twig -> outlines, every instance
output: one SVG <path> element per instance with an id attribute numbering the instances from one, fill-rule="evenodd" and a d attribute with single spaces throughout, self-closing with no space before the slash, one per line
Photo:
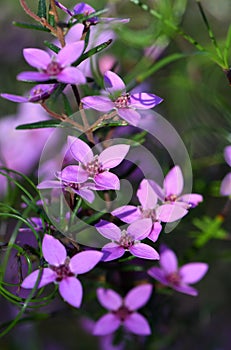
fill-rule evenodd
<path id="1" fill-rule="evenodd" d="M 63 122 L 66 122 L 72 125 L 77 128 L 82 132 L 84 131 L 84 130 L 83 126 L 71 119 L 67 116 L 63 114 L 63 115 L 58 114 L 48 108 L 48 107 L 44 102 L 40 104 L 48 114 L 54 118 L 59 120 Z"/>
<path id="2" fill-rule="evenodd" d="M 60 27 L 58 23 L 59 23 L 59 18 L 55 2 L 55 0 L 50 0 L 50 4 L 52 13 L 53 13 L 56 25 L 56 35 L 58 39 L 59 40 L 62 47 L 66 46 L 65 45 L 65 41 L 63 31 L 61 27 Z"/>
<path id="3" fill-rule="evenodd" d="M 36 21 L 40 23 L 42 25 L 47 28 L 56 36 L 57 36 L 57 32 L 55 28 L 50 25 L 45 18 L 42 18 L 36 15 L 28 6 L 25 0 L 19 0 L 22 7 L 27 14 Z"/>

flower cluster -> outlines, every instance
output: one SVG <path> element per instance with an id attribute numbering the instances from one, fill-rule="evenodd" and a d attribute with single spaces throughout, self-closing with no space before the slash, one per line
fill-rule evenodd
<path id="1" fill-rule="evenodd" d="M 97 320 L 92 331 L 93 335 L 102 336 L 113 333 L 121 326 L 128 332 L 144 336 L 151 335 L 151 327 L 145 317 L 137 311 L 148 303 L 153 290 L 153 278 L 162 284 L 180 292 L 195 296 L 198 292 L 189 285 L 198 282 L 207 272 L 208 264 L 199 262 L 187 263 L 179 268 L 175 253 L 170 248 L 160 248 L 160 254 L 153 246 L 158 240 L 164 224 L 177 221 L 184 217 L 204 199 L 198 193 L 184 193 L 184 180 L 180 165 L 175 165 L 165 177 L 162 186 L 152 179 L 142 178 L 136 193 L 139 205 L 133 203 L 111 209 L 110 204 L 113 200 L 114 192 L 121 189 L 119 166 L 125 161 L 133 146 L 132 136 L 125 142 L 110 139 L 115 120 L 121 126 L 137 127 L 146 112 L 158 106 L 164 99 L 150 92 L 146 92 L 140 87 L 135 91 L 129 89 L 110 63 L 98 80 L 96 76 L 101 70 L 94 70 L 95 55 L 107 47 L 113 41 L 106 36 L 113 31 L 112 23 L 122 24 L 128 23 L 129 19 L 113 18 L 101 18 L 90 5 L 83 3 L 76 4 L 72 10 L 57 1 L 52 1 L 55 8 L 64 12 L 67 17 L 64 31 L 58 21 L 53 28 L 44 18 L 43 23 L 58 38 L 45 50 L 34 48 L 25 48 L 22 53 L 27 63 L 38 70 L 22 72 L 17 75 L 17 80 L 37 84 L 24 96 L 2 93 L 1 97 L 17 103 L 26 103 L 40 108 L 56 120 L 58 125 L 63 121 L 73 127 L 71 134 L 67 138 L 67 146 L 64 146 L 66 159 L 52 174 L 53 178 L 46 178 L 38 184 L 37 189 L 61 189 L 67 196 L 66 200 L 71 212 L 64 216 L 61 207 L 59 221 L 65 225 L 64 233 L 68 236 L 64 244 L 61 242 L 59 229 L 39 206 L 43 201 L 34 200 L 32 195 L 27 202 L 28 208 L 36 211 L 41 217 L 22 218 L 22 222 L 27 223 L 29 227 L 18 229 L 22 233 L 35 232 L 37 240 L 42 242 L 42 255 L 44 259 L 40 259 L 40 267 L 23 277 L 21 287 L 25 289 L 39 289 L 51 283 L 57 284 L 60 295 L 67 303 L 76 308 L 82 306 L 83 288 L 78 276 L 88 272 L 96 267 L 103 273 L 96 278 L 98 286 L 95 291 L 99 302 L 109 312 Z M 99 240 L 106 238 L 109 242 L 94 249 L 86 245 L 77 245 L 77 252 L 66 247 L 73 241 L 72 232 L 68 232 L 69 228 L 67 221 L 79 216 L 91 224 Z M 138 282 L 132 281 L 127 289 L 107 280 L 106 268 L 120 271 L 120 267 L 130 262 L 134 257 L 142 269 L 144 280 Z M 105 197 L 105 206 L 108 210 L 105 217 L 89 205 L 96 200 L 95 190 Z M 33 163 L 28 155 L 38 148 L 40 153 L 43 145 L 35 140 L 22 140 L 28 145 L 25 154 L 29 163 Z M 72 90 L 82 123 L 76 122 L 71 116 L 74 106 L 73 100 L 69 97 Z M 89 108 L 103 113 L 95 121 L 91 125 L 86 117 Z M 223 180 L 221 194 L 230 195 L 230 174 Z M 106 26 L 102 37 L 94 39 L 94 29 L 100 23 Z M 60 104 L 55 102 L 61 95 L 65 106 L 64 111 L 50 110 L 51 106 L 61 110 Z M 226 160 L 231 166 L 231 150 L 226 148 Z M 151 260 L 159 260 L 160 267 L 148 265 Z M 103 123 L 105 119 L 111 121 L 105 129 Z M 82 229 L 76 226 L 76 235 Z M 42 126 L 49 125 L 47 118 Z M 17 158 L 14 153 L 11 148 L 12 157 Z M 50 135 L 48 131 L 43 142 Z M 141 130 L 134 128 L 139 135 Z M 29 122 L 36 122 L 30 118 Z M 127 225 L 120 226 L 121 222 Z"/>

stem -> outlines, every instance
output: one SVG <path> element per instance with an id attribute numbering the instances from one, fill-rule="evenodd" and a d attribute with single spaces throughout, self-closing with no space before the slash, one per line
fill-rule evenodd
<path id="1" fill-rule="evenodd" d="M 87 137 L 89 141 L 93 143 L 94 145 L 95 143 L 92 130 L 91 129 L 86 116 L 85 111 L 83 108 L 82 104 L 80 101 L 79 109 L 84 126 L 84 129 Z"/>
<path id="2" fill-rule="evenodd" d="M 107 114 L 105 114 L 99 117 L 99 118 L 96 122 L 92 124 L 90 130 L 93 131 L 94 131 L 94 127 L 95 128 L 105 120 L 110 119 L 116 116 L 117 115 L 117 111 L 112 111 L 111 113 Z"/>
<path id="3" fill-rule="evenodd" d="M 57 34 L 55 28 L 54 28 L 49 24 L 45 18 L 42 18 L 36 15 L 28 6 L 25 0 L 19 0 L 22 7 L 27 14 L 36 21 L 40 23 L 42 25 L 47 28 L 56 36 Z"/>
<path id="4" fill-rule="evenodd" d="M 40 104 L 48 114 L 54 118 L 63 122 L 66 122 L 70 124 L 78 129 L 83 132 L 84 130 L 83 126 L 73 120 L 69 118 L 65 115 L 61 115 L 56 113 L 49 109 L 47 105 L 44 102 Z"/>
<path id="5" fill-rule="evenodd" d="M 56 25 L 56 33 L 57 37 L 60 42 L 61 46 L 64 47 L 65 45 L 65 41 L 63 31 L 61 27 L 60 27 L 58 23 L 59 23 L 59 18 L 55 2 L 55 0 L 50 0 L 50 4 L 52 13 L 53 13 Z"/>
<path id="6" fill-rule="evenodd" d="M 200 0 L 196 0 L 197 6 L 198 4 L 199 10 L 200 12 L 206 27 L 207 28 L 210 39 L 215 49 L 218 56 L 222 61 L 223 59 L 223 57 L 221 53 L 220 48 L 219 48 L 216 40 L 207 18 L 201 3 Z"/>

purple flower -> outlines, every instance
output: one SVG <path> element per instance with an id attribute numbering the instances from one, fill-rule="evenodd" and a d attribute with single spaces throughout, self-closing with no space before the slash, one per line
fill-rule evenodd
<path id="1" fill-rule="evenodd" d="M 181 218 L 189 212 L 186 209 L 179 206 L 172 206 L 171 204 L 157 205 L 157 196 L 149 182 L 149 180 L 143 179 L 140 184 L 139 188 L 137 192 L 137 196 L 141 205 L 137 207 L 130 205 L 120 207 L 112 211 L 112 215 L 116 216 L 121 220 L 127 223 L 131 223 L 145 218 L 150 218 L 152 221 L 152 226 L 149 234 L 147 238 L 151 239 L 154 242 L 156 242 L 162 229 L 161 221 L 164 222 L 173 222 Z"/>
<path id="2" fill-rule="evenodd" d="M 126 93 L 126 87 L 123 81 L 118 75 L 111 71 L 107 71 L 104 75 L 104 84 L 107 96 L 90 96 L 82 98 L 82 102 L 85 108 L 92 108 L 99 111 L 104 112 L 108 112 L 115 109 L 120 117 L 125 120 L 129 123 L 136 126 L 141 118 L 140 114 L 135 109 L 150 109 L 154 107 L 163 101 L 163 99 L 153 94 L 146 93 L 142 92 L 133 94 Z"/>
<path id="3" fill-rule="evenodd" d="M 112 333 L 118 329 L 121 324 L 129 331 L 136 334 L 141 335 L 147 335 L 151 334 L 151 330 L 149 325 L 146 319 L 140 314 L 135 311 L 144 306 L 148 301 L 151 295 L 152 291 L 152 286 L 149 284 L 145 284 L 136 287 L 130 290 L 127 294 L 123 300 L 120 295 L 111 289 L 97 288 L 97 296 L 99 301 L 101 305 L 109 311 L 106 315 L 102 316 L 96 323 L 94 327 L 93 334 L 96 335 L 106 335 Z"/>
<path id="4" fill-rule="evenodd" d="M 104 261 L 110 261 L 118 258 L 122 256 L 126 252 L 124 251 L 129 251 L 133 255 L 140 258 L 155 260 L 155 259 L 159 259 L 159 255 L 156 250 L 152 247 L 146 244 L 139 242 L 149 235 L 152 225 L 151 219 L 144 219 L 134 222 L 129 225 L 127 229 L 121 231 L 119 227 L 112 223 L 102 220 L 97 224 L 95 226 L 99 233 L 103 236 L 107 238 L 112 240 L 112 242 L 107 244 L 102 248 L 102 252 L 105 253 L 102 259 Z"/>
<path id="5" fill-rule="evenodd" d="M 180 292 L 194 296 L 198 295 L 198 291 L 189 285 L 196 283 L 203 278 L 208 269 L 208 265 L 206 263 L 202 263 L 198 262 L 186 264 L 179 268 L 177 258 L 173 251 L 165 247 L 160 254 L 160 267 L 152 267 L 147 271 L 149 275 L 160 282 L 164 285 L 169 286 L 174 289 Z"/>
<path id="6" fill-rule="evenodd" d="M 166 176 L 163 183 L 163 189 L 154 181 L 150 181 L 150 183 L 157 195 L 163 203 L 168 203 L 181 206 L 187 209 L 193 208 L 199 204 L 203 199 L 202 195 L 193 193 L 189 194 L 185 194 L 181 195 L 182 191 L 183 191 L 184 181 L 181 169 L 177 164 L 169 172 Z"/>
<path id="7" fill-rule="evenodd" d="M 109 172 L 110 169 L 115 167 L 121 163 L 125 157 L 129 150 L 130 146 L 124 144 L 114 145 L 108 148 L 103 151 L 98 155 L 94 155 L 90 147 L 84 142 L 74 137 L 69 136 L 68 141 L 70 146 L 70 150 L 73 156 L 80 164 L 79 166 L 68 166 L 69 173 L 66 177 L 67 182 L 70 178 L 70 182 L 73 178 L 80 182 L 84 182 L 88 180 L 88 179 L 92 179 L 99 189 L 104 190 L 108 189 L 117 190 L 120 188 L 120 183 L 118 177 L 114 174 Z"/>
<path id="8" fill-rule="evenodd" d="M 81 283 L 76 277 L 76 275 L 85 273 L 91 270 L 101 259 L 103 253 L 96 251 L 87 251 L 78 253 L 71 258 L 67 257 L 66 249 L 65 248 L 60 241 L 49 235 L 45 234 L 42 244 L 42 249 L 43 255 L 48 264 L 48 268 L 43 268 L 42 276 L 38 286 L 40 288 L 52 282 L 59 284 L 59 292 L 63 299 L 71 305 L 75 307 L 80 307 L 83 292 Z M 29 289 L 33 288 L 38 278 L 39 270 L 35 270 L 22 281 L 22 288 Z"/>
<path id="9" fill-rule="evenodd" d="M 89 182 L 81 182 L 79 178 L 79 174 L 81 170 L 79 166 L 71 165 L 66 167 L 61 171 L 56 173 L 56 175 L 58 180 L 45 180 L 40 183 L 37 187 L 40 191 L 41 189 L 58 188 L 62 188 L 66 191 L 72 192 L 75 193 L 82 198 L 91 203 L 94 201 L 95 197 L 93 190 L 98 190 L 97 186 L 93 183 Z"/>
<path id="10" fill-rule="evenodd" d="M 88 16 L 96 11 L 93 7 L 83 2 L 79 3 L 76 5 L 74 7 L 72 11 L 68 9 L 60 3 L 61 2 L 56 1 L 56 6 L 57 6 L 65 12 L 71 16 L 81 15 Z M 113 21 L 122 23 L 126 23 L 129 22 L 129 19 L 111 18 L 99 18 L 96 16 L 95 16 L 88 19 L 87 20 L 88 23 L 86 24 L 92 24 L 94 25 L 98 23 L 99 22 L 109 22 Z"/>
<path id="11" fill-rule="evenodd" d="M 222 181 L 220 191 L 221 195 L 226 196 L 227 196 L 231 195 L 231 172 L 227 174 Z M 226 146 L 224 150 L 224 156 L 225 160 L 230 167 L 231 167 L 231 146 Z"/>
<path id="12" fill-rule="evenodd" d="M 18 74 L 17 79 L 24 81 L 44 81 L 52 79 L 55 79 L 60 82 L 74 84 L 84 84 L 86 80 L 82 72 L 77 68 L 70 65 L 77 60 L 81 55 L 83 51 L 84 47 L 84 41 L 80 41 L 67 45 L 61 49 L 56 56 L 50 56 L 46 51 L 39 49 L 28 48 L 23 50 L 23 54 L 26 61 L 33 67 L 37 68 L 40 72 L 23 72 Z"/>
<path id="13" fill-rule="evenodd" d="M 27 96 L 22 96 L 5 93 L 0 94 L 1 97 L 17 103 L 34 102 L 41 102 L 50 97 L 51 94 L 55 89 L 57 85 L 55 84 L 41 84 L 34 86 L 29 92 Z"/>

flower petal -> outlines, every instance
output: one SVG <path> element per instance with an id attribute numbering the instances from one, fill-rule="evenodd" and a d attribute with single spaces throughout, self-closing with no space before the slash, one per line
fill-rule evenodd
<path id="1" fill-rule="evenodd" d="M 103 255 L 100 251 L 84 251 L 77 254 L 70 259 L 70 261 L 69 266 L 71 271 L 76 274 L 82 274 L 87 272 L 94 268 L 96 264 L 100 261 Z"/>
<path id="2" fill-rule="evenodd" d="M 57 177 L 59 178 L 63 181 L 73 183 L 81 183 L 86 182 L 88 178 L 88 174 L 84 169 L 79 166 L 75 165 L 71 165 L 66 167 L 59 173 L 61 174 Z"/>
<path id="3" fill-rule="evenodd" d="M 154 242 L 158 241 L 159 235 L 162 229 L 162 225 L 158 222 L 154 222 L 152 226 L 151 232 L 149 234 L 147 238 L 153 241 Z"/>
<path id="4" fill-rule="evenodd" d="M 32 82 L 37 81 L 37 82 L 49 80 L 50 78 L 50 76 L 48 74 L 40 72 L 28 71 L 26 72 L 22 72 L 17 75 L 17 80 L 24 81 Z"/>
<path id="5" fill-rule="evenodd" d="M 124 255 L 125 251 L 125 249 L 117 244 L 117 243 L 112 242 L 103 246 L 102 251 L 102 252 L 104 255 L 102 259 L 102 261 L 107 262 L 107 261 L 111 261 L 119 258 Z"/>
<path id="6" fill-rule="evenodd" d="M 101 305 L 105 308 L 110 311 L 114 311 L 119 309 L 122 305 L 123 300 L 122 299 L 120 295 L 113 290 L 111 289 L 98 288 L 97 291 L 97 297 Z"/>
<path id="7" fill-rule="evenodd" d="M 169 171 L 164 180 L 163 186 L 165 190 L 165 195 L 168 196 L 173 194 L 178 196 L 179 195 L 180 195 L 183 189 L 183 186 L 184 182 L 182 172 L 179 166 L 177 165 L 176 165 Z"/>
<path id="8" fill-rule="evenodd" d="M 154 267 L 150 268 L 147 272 L 149 276 L 150 274 L 150 276 L 158 281 L 164 285 L 169 285 L 169 282 L 167 281 L 165 272 L 160 268 L 158 267 Z"/>
<path id="9" fill-rule="evenodd" d="M 161 221 L 164 222 L 173 222 L 180 219 L 188 213 L 188 210 L 186 209 L 182 206 L 175 204 L 164 204 L 156 208 L 156 218 Z"/>
<path id="10" fill-rule="evenodd" d="M 148 301 L 152 293 L 152 285 L 150 284 L 142 284 L 144 285 L 140 285 L 130 290 L 126 296 L 124 300 L 124 304 L 130 311 L 134 311 L 144 306 Z"/>
<path id="11" fill-rule="evenodd" d="M 0 94 L 1 97 L 5 99 L 9 100 L 13 102 L 21 103 L 28 102 L 28 98 L 27 97 L 11 94 L 5 93 L 1 93 L 3 94 Z"/>
<path id="12" fill-rule="evenodd" d="M 75 159 L 80 162 L 84 164 L 92 160 L 93 156 L 93 153 L 90 147 L 83 141 L 78 138 L 76 138 L 72 136 L 68 136 L 68 144 L 70 148 L 72 154 Z"/>
<path id="13" fill-rule="evenodd" d="M 198 295 L 198 291 L 194 288 L 190 286 L 186 285 L 176 285 L 172 286 L 172 288 L 179 292 L 181 292 L 192 296 L 196 296 Z"/>
<path id="14" fill-rule="evenodd" d="M 42 245 L 42 249 L 43 255 L 46 261 L 51 265 L 58 266 L 63 264 L 64 263 L 67 256 L 66 250 L 63 244 L 57 239 L 51 236 L 52 235 L 45 234 L 43 240 Z"/>
<path id="15" fill-rule="evenodd" d="M 141 93 L 136 93 L 131 95 L 130 98 L 130 106 L 134 108 L 141 109 L 150 109 L 161 103 L 163 100 L 163 99 L 156 95 L 148 93 L 140 92 Z"/>
<path id="16" fill-rule="evenodd" d="M 144 179 L 141 182 L 137 191 L 137 196 L 141 204 L 143 209 L 154 209 L 157 203 L 157 196 L 150 184 L 148 180 Z"/>
<path id="17" fill-rule="evenodd" d="M 152 187 L 154 191 L 157 195 L 160 200 L 163 201 L 165 200 L 165 195 L 164 191 L 155 181 L 151 180 L 149 180 L 149 183 Z"/>
<path id="18" fill-rule="evenodd" d="M 131 205 L 126 205 L 128 206 L 124 206 L 117 208 L 111 212 L 112 215 L 117 217 L 122 221 L 127 223 L 131 223 L 139 219 L 142 219 L 142 216 L 140 211 L 139 208 L 136 207 Z"/>
<path id="19" fill-rule="evenodd" d="M 100 318 L 95 324 L 94 326 L 93 335 L 101 335 L 101 336 L 113 333 L 115 331 L 118 329 L 121 323 L 121 322 L 114 314 L 110 313 L 108 313 Z"/>
<path id="20" fill-rule="evenodd" d="M 86 83 L 86 79 L 81 70 L 75 67 L 66 67 L 58 74 L 57 75 L 57 80 L 64 83 L 77 84 L 84 84 Z"/>
<path id="21" fill-rule="evenodd" d="M 81 101 L 83 104 L 84 108 L 92 108 L 96 110 L 104 112 L 108 112 L 114 108 L 115 106 L 114 104 L 108 97 L 104 96 L 89 96 L 82 98 Z"/>
<path id="22" fill-rule="evenodd" d="M 23 54 L 25 59 L 29 65 L 38 69 L 46 69 L 48 65 L 51 61 L 51 58 L 49 54 L 45 51 L 40 49 L 26 48 L 23 50 Z"/>
<path id="23" fill-rule="evenodd" d="M 80 57 L 83 51 L 85 43 L 84 44 L 84 40 L 81 40 L 74 43 L 68 44 L 61 49 L 57 55 L 57 61 L 62 65 L 60 66 L 65 67 L 72 64 L 74 62 Z"/>
<path id="24" fill-rule="evenodd" d="M 122 79 L 115 73 L 111 71 L 107 71 L 104 75 L 104 85 L 107 92 L 112 95 L 117 95 L 126 92 L 126 87 Z"/>
<path id="25" fill-rule="evenodd" d="M 88 189 L 81 189 L 74 191 L 82 198 L 88 202 L 91 203 L 94 201 L 95 197 L 95 196 L 92 190 Z"/>
<path id="26" fill-rule="evenodd" d="M 201 280 L 206 273 L 208 269 L 208 264 L 204 263 L 188 263 L 179 268 L 179 273 L 181 277 L 183 283 L 188 284 L 188 283 L 191 284 L 196 283 Z"/>
<path id="27" fill-rule="evenodd" d="M 121 231 L 119 227 L 112 223 L 104 220 L 100 220 L 95 226 L 98 232 L 103 236 L 108 239 L 117 241 L 120 239 L 121 235 Z"/>
<path id="28" fill-rule="evenodd" d="M 82 300 L 83 293 L 82 286 L 80 282 L 77 278 L 73 277 L 68 277 L 64 279 L 59 283 L 59 292 L 63 299 L 68 303 L 74 307 L 80 307 Z"/>
<path id="29" fill-rule="evenodd" d="M 57 274 L 49 268 L 43 268 L 41 279 L 39 283 L 38 288 L 40 288 L 46 285 L 55 281 Z M 38 278 L 39 272 L 41 270 L 35 270 L 35 271 L 28 275 L 23 281 L 21 285 L 21 287 L 25 288 L 26 289 L 32 289 L 35 285 L 36 282 Z"/>
<path id="30" fill-rule="evenodd" d="M 130 108 L 119 108 L 117 111 L 117 112 L 119 116 L 130 124 L 134 126 L 137 126 L 141 118 L 141 115 L 136 111 Z"/>
<path id="31" fill-rule="evenodd" d="M 99 186 L 100 186 L 102 190 L 106 190 L 108 189 L 115 190 L 119 190 L 120 188 L 120 182 L 118 177 L 114 174 L 107 171 L 105 171 L 101 173 L 96 175 L 94 178 L 95 183 Z"/>
<path id="32" fill-rule="evenodd" d="M 130 315 L 126 319 L 124 322 L 124 326 L 131 332 L 135 334 L 142 335 L 149 335 L 151 334 L 151 330 L 149 325 L 145 317 L 144 317 L 140 314 L 135 312 Z"/>
<path id="33" fill-rule="evenodd" d="M 227 196 L 231 195 L 231 173 L 228 173 L 224 178 L 222 181 L 220 191 L 221 195 L 226 196 Z"/>
<path id="34" fill-rule="evenodd" d="M 147 219 L 142 219 L 132 223 L 128 226 L 127 231 L 134 239 L 142 240 L 148 236 L 151 230 L 152 226 L 152 220 L 149 218 L 145 218 Z"/>
<path id="35" fill-rule="evenodd" d="M 199 203 L 203 201 L 203 196 L 199 194 L 192 193 L 190 194 L 185 194 L 181 196 L 177 199 L 177 202 L 181 202 L 185 203 L 190 207 L 188 208 L 193 208 L 197 206 Z"/>
<path id="36" fill-rule="evenodd" d="M 62 186 L 62 185 L 61 181 L 55 180 L 47 180 L 43 181 L 39 184 L 37 186 L 38 189 L 42 189 L 57 188 L 61 188 Z"/>
<path id="37" fill-rule="evenodd" d="M 130 148 L 130 146 L 125 144 L 121 144 L 117 145 L 114 145 L 107 148 L 104 151 L 103 150 L 99 156 L 99 161 L 102 165 L 104 170 L 105 169 L 108 169 L 113 168 L 117 166 L 123 161 L 127 154 Z"/>
<path id="38" fill-rule="evenodd" d="M 160 265 L 167 275 L 173 273 L 173 272 L 177 272 L 178 268 L 178 262 L 176 254 L 171 250 L 167 248 L 164 248 L 160 255 Z"/>
<path id="39" fill-rule="evenodd" d="M 146 259 L 157 260 L 159 259 L 159 255 L 157 251 L 155 249 L 148 245 L 143 243 L 137 243 L 135 244 L 129 248 L 130 253 L 137 257 Z"/>
<path id="40" fill-rule="evenodd" d="M 227 146 L 226 148 L 225 146 L 224 152 L 224 156 L 225 160 L 230 167 L 231 167 L 231 146 Z"/>

